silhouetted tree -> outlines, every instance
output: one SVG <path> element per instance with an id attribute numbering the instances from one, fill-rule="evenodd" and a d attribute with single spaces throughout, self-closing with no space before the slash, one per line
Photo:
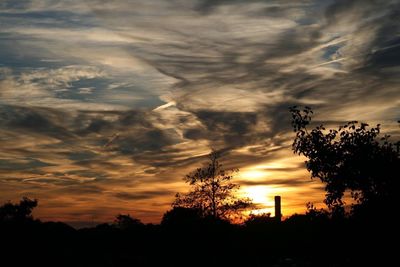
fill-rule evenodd
<path id="1" fill-rule="evenodd" d="M 24 197 L 20 200 L 19 204 L 14 204 L 10 202 L 8 202 L 0 206 L 0 221 L 19 221 L 32 220 L 32 216 L 31 214 L 34 208 L 37 206 L 38 202 L 37 200 L 33 200 L 26 197 Z"/>
<path id="2" fill-rule="evenodd" d="M 118 228 L 124 230 L 133 228 L 143 226 L 143 223 L 138 219 L 131 217 L 128 213 L 127 215 L 123 214 L 118 214 L 120 215 L 117 215 L 114 221 L 114 225 Z"/>
<path id="3" fill-rule="evenodd" d="M 246 198 L 238 198 L 235 194 L 239 188 L 239 185 L 232 183 L 233 173 L 238 170 L 224 170 L 222 166 L 219 162 L 219 153 L 213 150 L 209 155 L 209 161 L 208 165 L 193 172 L 185 176 L 184 180 L 192 186 L 192 190 L 185 194 L 177 194 L 175 200 L 172 205 L 174 207 L 180 207 L 198 210 L 201 212 L 202 217 L 211 217 L 215 219 L 228 219 L 238 214 L 242 210 L 250 207 L 251 203 L 250 199 Z"/>
<path id="4" fill-rule="evenodd" d="M 261 214 L 250 214 L 246 220 L 244 221 L 245 226 L 262 226 L 268 223 L 274 222 L 276 221 L 274 217 L 273 219 L 271 216 L 271 213 L 263 213 Z"/>
<path id="5" fill-rule="evenodd" d="M 167 226 L 173 226 L 192 225 L 196 224 L 200 222 L 202 218 L 201 211 L 197 209 L 180 207 L 173 207 L 172 209 L 168 211 L 164 214 L 162 219 L 161 224 Z"/>
<path id="6" fill-rule="evenodd" d="M 326 195 L 325 202 L 334 213 L 343 214 L 344 210 L 344 203 L 342 199 L 346 190 L 350 191 L 352 197 L 358 205 L 353 205 L 353 211 L 365 209 L 372 215 L 373 210 L 386 208 L 397 202 L 396 193 L 398 189 L 398 183 L 400 162 L 398 153 L 396 149 L 396 144 L 391 143 L 387 134 L 379 140 L 380 127 L 379 123 L 376 127 L 369 128 L 368 124 L 351 121 L 337 129 L 327 129 L 321 124 L 310 131 L 306 128 L 310 123 L 313 112 L 308 106 L 301 110 L 294 106 L 290 110 L 292 114 L 292 125 L 296 135 L 293 145 L 294 153 L 307 157 L 306 166 L 311 173 L 311 178 L 319 178 L 325 185 Z"/>
<path id="7" fill-rule="evenodd" d="M 305 215 L 311 220 L 314 221 L 321 221 L 326 220 L 328 219 L 330 214 L 329 213 L 326 209 L 321 208 L 319 209 L 316 207 L 315 207 L 313 203 L 309 202 L 305 204 L 307 205 L 306 206 L 307 210 Z"/>

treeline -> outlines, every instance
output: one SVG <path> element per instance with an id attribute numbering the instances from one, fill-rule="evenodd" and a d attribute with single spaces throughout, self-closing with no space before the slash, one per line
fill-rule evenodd
<path id="1" fill-rule="evenodd" d="M 188 208 L 174 208 L 166 214 L 160 224 L 144 224 L 128 215 L 117 215 L 114 222 L 101 224 L 91 228 L 75 229 L 62 222 L 42 222 L 33 218 L 30 213 L 37 202 L 26 198 L 17 204 L 7 203 L 0 207 L 1 266 L 94 266 L 98 267 L 113 266 L 388 266 L 395 257 L 394 247 L 392 242 L 396 242 L 397 220 L 393 218 L 376 216 L 374 220 L 366 220 L 354 217 L 337 217 L 324 210 L 319 210 L 310 205 L 305 215 L 294 215 L 281 222 L 276 221 L 268 215 L 252 216 L 244 224 L 233 224 L 228 221 L 210 216 L 204 217 L 199 215 L 198 211 Z"/>

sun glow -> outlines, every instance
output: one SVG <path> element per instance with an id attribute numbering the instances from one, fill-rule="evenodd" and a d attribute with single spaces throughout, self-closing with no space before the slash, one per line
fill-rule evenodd
<path id="1" fill-rule="evenodd" d="M 271 187 L 273 186 L 261 185 L 257 185 L 255 186 L 246 186 L 242 188 L 242 192 L 243 196 L 249 197 L 252 201 L 259 209 L 257 209 L 258 211 L 263 210 L 263 212 L 272 212 L 272 210 L 274 206 L 274 197 L 277 193 L 277 188 Z"/>
<path id="2" fill-rule="evenodd" d="M 268 193 L 270 190 L 271 189 L 267 186 L 250 186 L 245 189 L 246 192 L 253 201 L 255 203 L 261 204 L 265 204 L 268 203 Z"/>
<path id="3" fill-rule="evenodd" d="M 239 175 L 241 179 L 248 180 L 261 180 L 269 176 L 269 173 L 265 171 L 261 170 L 254 169 L 251 169 L 247 170 L 241 171 Z"/>

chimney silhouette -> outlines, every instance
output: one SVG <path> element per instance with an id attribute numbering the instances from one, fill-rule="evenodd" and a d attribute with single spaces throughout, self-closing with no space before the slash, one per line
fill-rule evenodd
<path id="1" fill-rule="evenodd" d="M 281 210 L 281 196 L 276 196 L 274 197 L 275 203 L 275 219 L 277 222 L 281 222 L 281 215 L 282 217 Z"/>

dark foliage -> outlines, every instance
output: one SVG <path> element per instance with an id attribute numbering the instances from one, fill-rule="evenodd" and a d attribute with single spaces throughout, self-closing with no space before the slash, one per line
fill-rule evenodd
<path id="1" fill-rule="evenodd" d="M 306 215 L 294 215 L 279 224 L 267 214 L 259 216 L 253 215 L 245 225 L 233 225 L 223 221 L 199 219 L 195 211 L 179 208 L 174 209 L 166 213 L 162 225 L 141 224 L 136 220 L 126 215 L 117 217 L 117 221 L 129 222 L 129 227 L 115 227 L 119 224 L 102 224 L 95 227 L 76 230 L 63 223 L 57 222 L 41 222 L 33 219 L 24 224 L 0 224 L 0 233 L 3 247 L 0 251 L 0 266 L 44 266 L 104 267 L 147 266 L 301 266 L 390 266 L 391 261 L 396 258 L 395 247 L 390 244 L 396 240 L 393 229 L 397 229 L 386 220 L 378 224 L 367 221 L 361 222 L 348 218 L 339 221 L 323 215 L 321 211 L 310 206 Z M 168 216 L 177 216 L 170 222 L 182 224 L 170 227 Z M 191 219 L 185 221 L 185 215 L 190 215 Z"/>
<path id="2" fill-rule="evenodd" d="M 336 129 L 326 129 L 322 124 L 310 130 L 306 127 L 310 125 L 313 112 L 308 106 L 302 110 L 293 106 L 290 110 L 292 114 L 292 125 L 296 135 L 293 145 L 293 152 L 307 157 L 306 166 L 311 173 L 311 178 L 319 178 L 326 186 L 326 195 L 325 202 L 334 214 L 340 215 L 344 213 L 344 207 L 343 196 L 346 191 L 350 191 L 352 197 L 357 204 L 353 206 L 353 213 L 375 216 L 379 212 L 391 212 L 398 202 L 397 193 L 399 182 L 400 159 L 396 147 L 399 143 L 392 143 L 387 135 L 380 137 L 380 125 L 369 128 L 368 124 L 352 121 Z"/>
<path id="3" fill-rule="evenodd" d="M 172 205 L 175 209 L 177 207 L 193 209 L 199 211 L 202 217 L 212 217 L 215 219 L 231 219 L 237 216 L 241 216 L 239 212 L 250 207 L 252 203 L 249 198 L 240 198 L 235 195 L 236 191 L 239 189 L 239 185 L 231 182 L 234 170 L 225 170 L 219 160 L 219 153 L 213 150 L 209 155 L 209 163 L 204 168 L 199 168 L 195 171 L 187 175 L 184 179 L 192 188 L 187 194 L 177 194 L 175 200 Z"/>
<path id="4" fill-rule="evenodd" d="M 127 230 L 125 229 L 130 229 L 143 226 L 143 224 L 139 219 L 131 217 L 129 214 L 125 215 L 124 214 L 121 214 L 117 215 L 114 221 L 114 226 L 115 226 L 120 229 Z"/>
<path id="5" fill-rule="evenodd" d="M 163 216 L 161 223 L 161 225 L 165 226 L 180 227 L 184 227 L 196 225 L 203 219 L 201 211 L 197 209 L 180 207 L 173 207 L 172 209 L 166 212 Z"/>
<path id="6" fill-rule="evenodd" d="M 266 224 L 267 223 L 271 223 L 275 221 L 275 218 L 271 217 L 271 213 L 266 213 L 262 214 L 254 215 L 256 214 L 250 214 L 246 220 L 245 219 L 244 225 L 252 227 L 257 226 L 262 226 Z"/>
<path id="7" fill-rule="evenodd" d="M 32 214 L 31 216 L 32 211 L 37 205 L 38 204 L 37 200 L 32 200 L 26 197 L 25 197 L 18 203 L 20 204 L 14 204 L 10 202 L 3 204 L 0 208 L 0 222 L 20 222 L 30 220 L 32 220 Z"/>

